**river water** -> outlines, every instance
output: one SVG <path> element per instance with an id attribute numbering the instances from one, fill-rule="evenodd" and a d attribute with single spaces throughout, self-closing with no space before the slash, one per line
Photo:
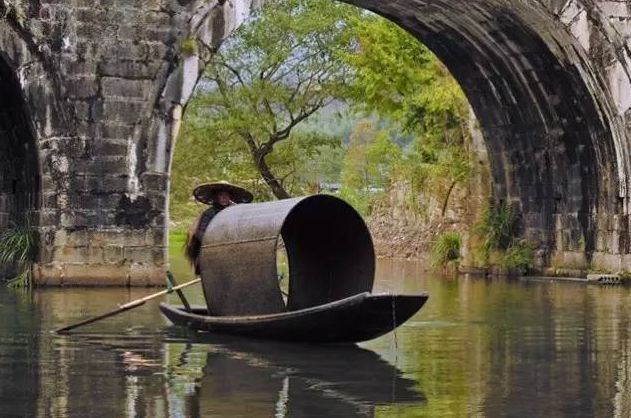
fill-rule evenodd
<path id="1" fill-rule="evenodd" d="M 50 330 L 115 307 L 119 303 L 149 294 L 155 289 L 40 289 L 28 294 L 0 289 L 0 416 L 43 417 L 394 417 L 631 417 L 631 288 L 587 286 L 581 283 L 469 278 L 449 279 L 430 276 L 416 263 L 380 261 L 375 289 L 382 291 L 407 292 L 427 290 L 431 296 L 425 307 L 397 332 L 356 347 L 309 346 L 263 342 L 214 336 L 201 339 L 168 325 L 158 312 L 156 302 L 86 327 L 69 336 L 52 335 Z M 199 289 L 185 292 L 192 300 L 201 302 Z M 182 270 L 181 260 L 173 268 Z"/>

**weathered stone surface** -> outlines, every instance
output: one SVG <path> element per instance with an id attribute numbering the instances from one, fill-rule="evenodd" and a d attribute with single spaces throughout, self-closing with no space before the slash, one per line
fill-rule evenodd
<path id="1" fill-rule="evenodd" d="M 46 0 L 11 2 L 25 9 L 16 14 L 7 8 L 8 2 L 0 0 L 0 159 L 0 227 L 33 218 L 43 237 L 37 275 L 40 284 L 161 284 L 166 262 L 167 196 L 171 158 L 184 104 L 188 101 L 205 62 L 259 1 L 243 0 L 221 2 L 157 0 L 129 1 Z M 537 241 L 543 262 L 591 268 L 631 269 L 629 226 L 629 176 L 631 164 L 631 90 L 629 44 L 631 37 L 631 11 L 628 2 L 585 0 L 475 0 L 464 3 L 456 0 L 348 0 L 394 20 L 431 48 L 460 82 L 478 118 L 488 151 L 495 198 L 516 202 L 522 211 L 527 237 Z M 185 39 L 197 39 L 199 53 L 185 57 L 180 50 Z"/>

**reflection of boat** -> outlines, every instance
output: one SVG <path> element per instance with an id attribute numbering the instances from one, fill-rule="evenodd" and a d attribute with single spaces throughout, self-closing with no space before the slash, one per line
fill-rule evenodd
<path id="1" fill-rule="evenodd" d="M 363 220 L 351 206 L 334 196 L 318 195 L 256 204 L 238 205 L 227 208 L 216 215 L 205 232 L 200 259 L 200 268 L 207 309 L 198 309 L 188 312 L 182 308 L 161 304 L 160 309 L 174 324 L 186 326 L 194 330 L 228 333 L 271 339 L 317 342 L 357 342 L 375 338 L 392 330 L 415 314 L 427 300 L 428 294 L 408 295 L 371 295 L 375 265 L 374 250 L 370 234 Z M 277 267 L 277 246 L 281 237 L 287 254 L 289 273 L 289 285 L 286 301 L 279 286 Z"/>
<path id="2" fill-rule="evenodd" d="M 322 342 L 360 342 L 378 337 L 390 331 L 417 312 L 427 299 L 427 295 L 372 295 L 366 292 L 355 296 L 305 309 L 274 314 L 242 316 L 208 316 L 208 310 L 203 307 L 197 307 L 188 312 L 181 307 L 161 304 L 160 309 L 167 318 L 176 325 L 182 325 L 198 331 L 209 331 L 289 341 Z"/>
<path id="3" fill-rule="evenodd" d="M 199 340 L 209 343 L 206 363 L 201 378 L 197 377 L 195 399 L 191 400 L 199 416 L 224 416 L 271 417 L 374 416 L 375 406 L 422 404 L 426 398 L 414 387 L 418 384 L 413 380 L 402 377 L 401 372 L 373 352 L 354 346 L 326 346 L 292 345 L 226 336 L 213 335 Z"/>

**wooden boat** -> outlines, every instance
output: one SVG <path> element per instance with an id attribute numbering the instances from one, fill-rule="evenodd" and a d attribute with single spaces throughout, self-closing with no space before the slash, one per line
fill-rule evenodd
<path id="1" fill-rule="evenodd" d="M 391 331 L 413 316 L 428 300 L 428 294 L 404 295 L 372 294 L 366 292 L 343 299 L 314 307 L 293 311 L 262 315 L 228 316 L 209 316 L 207 307 L 193 307 L 190 313 L 181 307 L 160 303 L 160 310 L 173 324 L 184 326 L 196 331 L 222 333 L 274 340 L 317 343 L 354 343 L 374 339 Z"/>
<path id="2" fill-rule="evenodd" d="M 183 308 L 162 304 L 159 309 L 173 323 L 198 331 L 215 332 L 286 341 L 351 343 L 369 340 L 391 331 L 415 314 L 429 298 L 426 293 L 414 295 L 372 295 L 375 266 L 374 248 L 370 234 L 361 216 L 347 203 L 333 196 L 317 195 L 271 202 L 237 205 L 224 209 L 213 218 L 204 234 L 199 262 L 206 307 L 187 310 Z M 288 258 L 288 293 L 281 291 L 277 272 L 277 248 L 281 238 Z"/>

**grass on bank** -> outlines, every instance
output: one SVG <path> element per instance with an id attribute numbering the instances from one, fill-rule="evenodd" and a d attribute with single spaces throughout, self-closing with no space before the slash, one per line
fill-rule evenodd
<path id="1" fill-rule="evenodd" d="M 31 288 L 32 284 L 32 269 L 33 263 L 37 254 L 37 235 L 35 230 L 28 225 L 22 226 L 14 224 L 0 233 L 0 266 L 8 270 L 16 271 L 18 273 L 6 282 L 7 286 L 15 288 Z"/>
<path id="2" fill-rule="evenodd" d="M 432 265 L 435 267 L 446 267 L 457 266 L 459 262 L 462 240 L 461 235 L 457 232 L 446 232 L 438 236 L 432 247 Z"/>
<path id="3" fill-rule="evenodd" d="M 474 228 L 474 233 L 479 238 L 475 241 L 480 243 L 479 247 L 473 249 L 478 253 L 482 263 L 481 267 L 487 267 L 496 266 L 508 273 L 525 274 L 533 267 L 535 249 L 533 244 L 521 238 L 521 217 L 518 209 L 508 202 L 504 201 L 491 202 L 484 212 L 481 220 Z"/>

